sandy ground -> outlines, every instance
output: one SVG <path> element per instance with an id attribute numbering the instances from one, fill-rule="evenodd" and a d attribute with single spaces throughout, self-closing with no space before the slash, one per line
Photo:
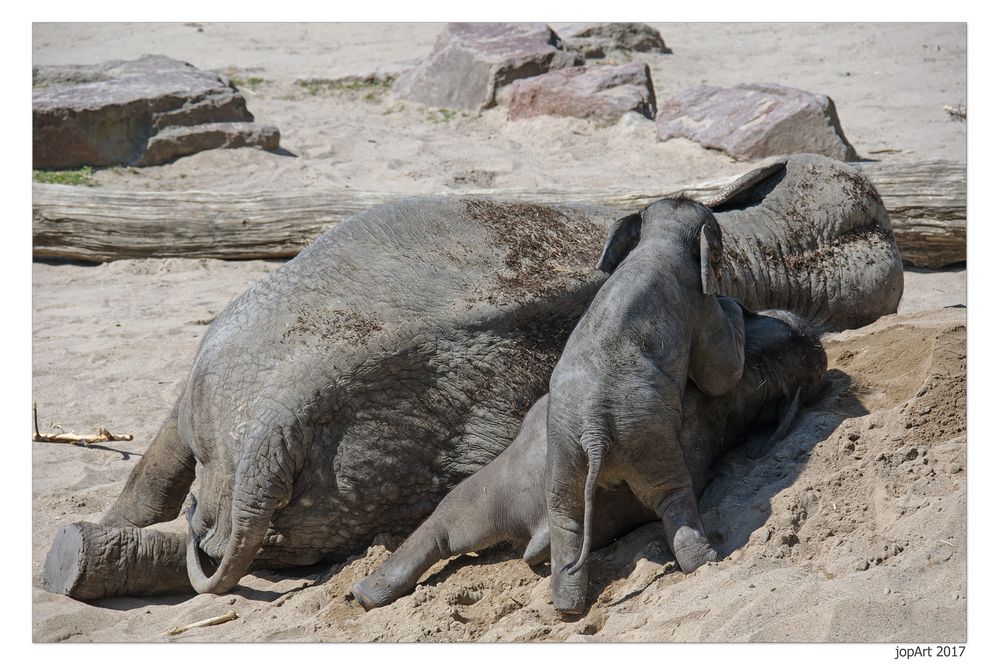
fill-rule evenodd
<path id="1" fill-rule="evenodd" d="M 965 309 L 965 270 L 908 271 L 900 313 L 862 329 L 825 337 L 831 370 L 828 390 L 769 457 L 750 466 L 735 455 L 723 461 L 701 504 L 708 526 L 726 558 L 686 577 L 677 570 L 655 527 L 646 527 L 595 554 L 590 613 L 575 622 L 560 621 L 547 600 L 548 578 L 505 551 L 456 558 L 431 570 L 413 595 L 367 614 L 345 595 L 351 581 L 388 555 L 381 545 L 335 568 L 309 568 L 296 575 L 257 573 L 231 595 L 106 600 L 90 606 L 40 589 L 39 574 L 52 536 L 63 523 L 97 519 L 119 490 L 179 391 L 206 323 L 235 296 L 277 263 L 165 259 L 90 266 L 35 264 L 32 271 L 33 395 L 44 429 L 128 431 L 137 440 L 96 449 L 35 444 L 32 461 L 32 622 L 35 641 L 486 640 L 961 642 L 966 635 Z M 311 92 L 295 80 L 401 70 L 426 54 L 439 28 L 434 25 L 201 25 L 45 25 L 34 26 L 34 64 L 83 63 L 160 52 L 255 82 L 248 104 L 259 120 L 280 127 L 285 156 L 248 149 L 202 153 L 159 168 L 102 170 L 96 177 L 104 187 L 254 191 L 272 188 L 352 188 L 435 194 L 470 187 L 632 187 L 641 192 L 668 191 L 688 183 L 742 172 L 751 166 L 683 140 L 655 144 L 651 122 L 602 127 L 582 120 L 544 118 L 508 123 L 502 108 L 447 118 L 426 108 L 396 103 L 379 90 Z M 868 159 L 965 159 L 965 125 L 951 120 L 941 107 L 965 102 L 965 31 L 961 25 L 671 25 L 659 26 L 674 55 L 648 57 L 661 98 L 692 84 L 770 80 L 833 95 L 848 139 Z M 174 626 L 230 611 L 239 613 L 238 621 L 173 637 L 163 635 Z"/>

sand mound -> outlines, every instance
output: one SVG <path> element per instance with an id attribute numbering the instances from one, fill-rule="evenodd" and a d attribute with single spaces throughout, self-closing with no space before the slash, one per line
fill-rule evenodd
<path id="1" fill-rule="evenodd" d="M 965 588 L 953 584 L 965 577 L 965 310 L 948 309 L 911 315 L 886 317 L 868 327 L 824 339 L 830 358 L 829 384 L 820 401 L 807 410 L 790 435 L 764 459 L 751 463 L 737 451 L 719 462 L 718 475 L 702 497 L 706 526 L 727 558 L 687 576 L 680 573 L 664 544 L 659 525 L 651 524 L 595 554 L 590 612 L 577 622 L 561 622 L 549 604 L 547 569 L 532 570 L 508 553 L 495 552 L 479 558 L 464 556 L 431 570 L 412 596 L 364 615 L 346 595 L 350 580 L 372 568 L 387 555 L 384 547 L 374 547 L 323 582 L 329 598 L 321 614 L 330 622 L 316 636 L 338 640 L 432 640 L 841 641 L 953 641 L 965 639 Z"/>

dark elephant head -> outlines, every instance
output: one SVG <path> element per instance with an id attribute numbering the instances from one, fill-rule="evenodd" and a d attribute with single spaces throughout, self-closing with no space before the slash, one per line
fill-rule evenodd
<path id="1" fill-rule="evenodd" d="M 745 451 L 750 458 L 758 458 L 764 455 L 776 441 L 784 437 L 801 409 L 816 400 L 823 389 L 828 358 L 820 341 L 817 328 L 795 314 L 782 310 L 771 310 L 755 314 L 745 310 L 746 341 L 744 378 L 739 389 L 747 392 L 742 396 L 750 416 L 748 441 Z"/>

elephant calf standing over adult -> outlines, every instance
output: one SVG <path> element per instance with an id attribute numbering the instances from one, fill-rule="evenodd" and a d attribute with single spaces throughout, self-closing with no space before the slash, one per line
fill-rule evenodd
<path id="1" fill-rule="evenodd" d="M 444 498 L 432 515 L 371 575 L 354 583 L 353 596 L 367 609 L 383 606 L 412 591 L 421 576 L 436 562 L 462 553 L 481 550 L 503 541 L 525 546 L 523 558 L 530 565 L 549 558 L 549 524 L 545 506 L 544 474 L 547 444 L 546 425 L 548 394 L 533 405 L 513 443 L 492 462 L 462 482 Z M 756 314 L 743 310 L 746 344 L 744 373 L 736 389 L 722 397 L 707 396 L 689 382 L 684 397 L 680 443 L 695 493 L 700 493 L 709 480 L 711 463 L 746 436 L 748 454 L 761 455 L 768 445 L 785 434 L 801 406 L 810 403 L 822 389 L 827 357 L 811 326 L 790 312 L 773 311 Z M 639 525 L 656 519 L 656 514 L 639 502 L 626 485 L 599 489 L 595 498 L 593 535 L 594 547 L 604 546 Z"/>
<path id="2" fill-rule="evenodd" d="M 57 534 L 42 574 L 47 588 L 79 598 L 173 590 L 184 582 L 170 576 L 183 569 L 198 592 L 225 592 L 252 568 L 296 566 L 358 553 L 379 533 L 407 536 L 454 485 L 496 457 L 513 439 L 525 412 L 547 389 L 548 378 L 569 334 L 607 275 L 593 269 L 608 229 L 621 212 L 611 208 L 536 205 L 480 199 L 405 199 L 360 213 L 327 232 L 296 257 L 230 303 L 207 330 L 180 398 L 99 527 L 74 525 Z M 840 162 L 806 155 L 747 178 L 719 202 L 733 209 L 717 214 L 725 245 L 734 248 L 721 267 L 719 290 L 756 309 L 787 308 L 831 327 L 864 324 L 895 309 L 901 290 L 901 265 L 882 202 L 866 180 Z M 197 475 L 187 545 L 171 534 L 131 530 L 174 519 Z M 748 287 L 762 275 L 770 280 L 767 288 Z M 123 564 L 137 571 L 127 580 L 120 572 Z M 176 557 L 186 547 L 187 561 Z"/>

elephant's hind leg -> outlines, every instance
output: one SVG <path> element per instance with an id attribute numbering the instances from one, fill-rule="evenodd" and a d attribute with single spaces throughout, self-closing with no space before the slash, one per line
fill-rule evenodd
<path id="1" fill-rule="evenodd" d="M 192 452 L 179 436 L 177 428 L 177 409 L 176 405 L 147 450 L 131 473 L 123 490 L 101 519 L 102 525 L 117 527 L 144 527 L 152 524 L 173 520 L 179 513 L 188 491 L 195 478 L 195 458 Z"/>
<path id="2" fill-rule="evenodd" d="M 659 517 L 664 527 L 667 541 L 683 573 L 690 573 L 705 563 L 717 560 L 719 556 L 705 533 L 698 509 L 697 501 L 688 471 L 681 455 L 665 455 L 660 459 L 647 459 L 648 463 L 636 471 L 635 481 L 630 483 L 637 497 Z M 670 457 L 676 457 L 674 463 L 670 463 Z"/>
<path id="3" fill-rule="evenodd" d="M 711 542 L 705 534 L 698 510 L 697 502 L 691 486 L 677 490 L 665 496 L 656 510 L 663 524 L 668 542 L 683 573 L 689 573 L 706 563 L 718 560 L 718 555 Z"/>
<path id="4" fill-rule="evenodd" d="M 493 477 L 495 468 L 488 466 L 461 483 L 446 496 L 428 519 L 372 574 L 356 582 L 351 589 L 355 599 L 367 610 L 386 605 L 412 591 L 420 577 L 436 562 L 457 555 L 483 549 L 505 539 L 517 539 L 517 532 L 506 532 L 497 516 L 498 508 L 492 493 L 485 490 Z"/>
<path id="5" fill-rule="evenodd" d="M 67 525 L 59 530 L 47 555 L 42 575 L 43 586 L 50 591 L 84 601 L 124 595 L 189 594 L 194 592 L 188 580 L 185 562 L 185 537 L 180 534 L 160 532 L 152 529 L 106 527 L 90 523 L 80 522 Z"/>

